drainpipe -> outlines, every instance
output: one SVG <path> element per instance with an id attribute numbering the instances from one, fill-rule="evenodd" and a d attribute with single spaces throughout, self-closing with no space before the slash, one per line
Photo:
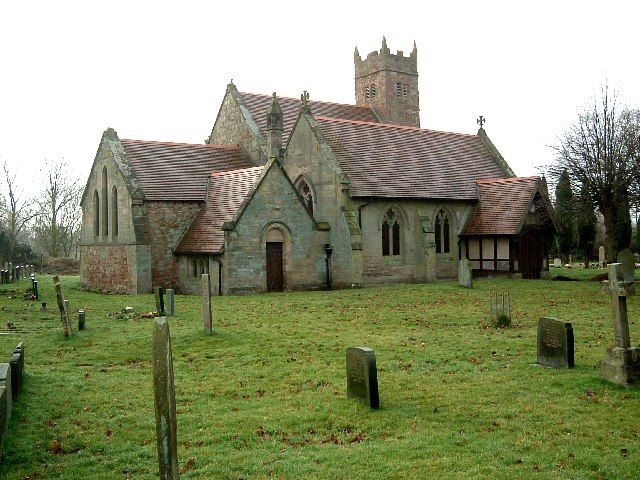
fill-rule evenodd
<path id="1" fill-rule="evenodd" d="M 373 200 L 369 200 L 369 201 L 359 206 L 358 207 L 358 218 L 359 228 L 362 229 L 362 209 L 371 204 L 375 201 Z"/>
<path id="2" fill-rule="evenodd" d="M 327 291 L 332 289 L 331 277 L 330 268 L 330 258 L 332 254 L 332 248 L 330 244 L 326 244 L 324 245 L 324 249 L 326 256 L 325 260 L 326 266 L 326 289 Z"/>
<path id="3" fill-rule="evenodd" d="M 219 260 L 218 263 L 218 282 L 218 295 L 221 296 L 222 294 L 222 264 Z"/>

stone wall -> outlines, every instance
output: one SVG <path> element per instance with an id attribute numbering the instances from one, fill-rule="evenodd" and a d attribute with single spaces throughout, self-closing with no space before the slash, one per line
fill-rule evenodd
<path id="1" fill-rule="evenodd" d="M 284 290 L 307 290 L 324 288 L 326 282 L 324 245 L 327 240 L 327 232 L 317 230 L 315 225 L 294 189 L 277 164 L 273 164 L 251 199 L 233 230 L 225 232 L 225 251 L 222 259 L 223 267 L 222 281 L 224 294 L 233 293 L 254 293 L 266 291 L 266 239 L 269 229 L 279 229 L 285 237 L 283 258 L 284 268 Z"/>
<path id="2" fill-rule="evenodd" d="M 355 220 L 356 211 L 352 210 L 354 206 L 348 199 L 347 192 L 348 184 L 343 184 L 340 179 L 340 171 L 335 160 L 331 158 L 331 153 L 321 146 L 310 124 L 302 116 L 289 142 L 286 158 L 283 159 L 283 165 L 289 177 L 295 182 L 303 177 L 311 189 L 314 202 L 314 216 L 316 221 L 328 223 L 331 227 L 329 242 L 334 250 L 331 259 L 331 272 L 333 284 L 336 288 L 358 286 L 362 283 L 362 266 L 359 259 L 361 252 L 361 241 L 359 229 Z"/>
<path id="3" fill-rule="evenodd" d="M 218 116 L 208 140 L 208 144 L 232 145 L 230 146 L 240 145 L 258 165 L 264 164 L 266 159 L 261 149 L 266 143 L 259 130 L 255 122 L 251 118 L 249 111 L 243 104 L 239 94 L 235 88 L 230 86 L 228 89 L 219 111 Z"/>
<path id="4" fill-rule="evenodd" d="M 86 245 L 82 247 L 81 264 L 81 281 L 84 288 L 105 292 L 120 293 L 147 293 L 151 291 L 151 254 L 149 246 L 143 245 Z"/>
<path id="5" fill-rule="evenodd" d="M 180 279 L 178 257 L 173 254 L 173 250 L 195 216 L 202 206 L 201 202 L 145 202 L 144 206 L 148 220 L 148 227 L 151 256 L 151 281 L 153 286 L 160 286 L 166 288 L 173 288 L 179 291 Z"/>

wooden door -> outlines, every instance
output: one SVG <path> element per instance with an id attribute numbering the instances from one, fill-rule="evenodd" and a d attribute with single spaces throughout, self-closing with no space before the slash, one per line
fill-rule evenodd
<path id="1" fill-rule="evenodd" d="M 283 242 L 266 242 L 266 263 L 267 285 L 267 291 L 271 292 L 276 291 L 283 291 L 284 282 L 283 275 Z"/>
<path id="2" fill-rule="evenodd" d="M 526 231 L 521 234 L 519 245 L 519 268 L 524 279 L 539 279 L 542 266 L 542 242 L 540 237 L 535 231 Z"/>

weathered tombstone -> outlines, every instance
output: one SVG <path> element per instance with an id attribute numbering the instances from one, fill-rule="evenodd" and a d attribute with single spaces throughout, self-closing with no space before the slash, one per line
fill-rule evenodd
<path id="1" fill-rule="evenodd" d="M 179 476 L 177 452 L 177 431 L 175 393 L 169 326 L 165 317 L 156 317 L 154 328 L 152 345 L 154 400 L 156 422 L 157 444 L 157 449 L 159 465 L 159 480 L 178 480 Z"/>
<path id="2" fill-rule="evenodd" d="M 599 254 L 599 259 L 598 261 L 600 268 L 604 268 L 606 264 L 606 258 L 605 249 L 604 245 L 601 245 L 598 250 Z"/>
<path id="3" fill-rule="evenodd" d="M 16 347 L 13 353 L 10 361 L 11 367 L 11 381 L 12 399 L 16 398 L 20 392 L 21 388 L 24 371 L 24 346 L 22 341 Z"/>
<path id="4" fill-rule="evenodd" d="M 156 309 L 158 316 L 164 316 L 165 311 L 164 298 L 164 288 L 162 287 L 155 287 L 154 289 L 156 305 Z"/>
<path id="5" fill-rule="evenodd" d="M 557 268 L 561 268 L 562 266 L 562 260 L 559 258 L 555 258 L 553 264 L 554 267 Z"/>
<path id="6" fill-rule="evenodd" d="M 78 312 L 78 330 L 84 330 L 85 328 L 85 322 L 86 318 L 84 309 L 79 309 Z"/>
<path id="7" fill-rule="evenodd" d="M 47 303 L 42 301 L 40 310 L 44 312 L 45 310 L 46 312 L 46 307 Z"/>
<path id="8" fill-rule="evenodd" d="M 31 276 L 32 288 L 32 293 L 35 300 L 39 300 L 38 283 L 34 275 Z"/>
<path id="9" fill-rule="evenodd" d="M 379 399 L 376 360 L 375 353 L 373 349 L 366 347 L 349 347 L 346 352 L 347 393 L 347 398 L 357 398 L 373 409 L 379 408 Z"/>
<path id="10" fill-rule="evenodd" d="M 204 331 L 209 334 L 212 333 L 212 322 L 211 299 L 211 291 L 210 278 L 209 274 L 202 274 L 202 287 L 203 309 Z"/>
<path id="11" fill-rule="evenodd" d="M 64 336 L 67 338 L 71 335 L 71 326 L 68 314 L 67 305 L 64 298 L 58 275 L 53 277 L 56 294 L 57 303 L 60 311 L 61 317 L 61 324 L 62 322 Z"/>
<path id="12" fill-rule="evenodd" d="M 10 283 L 13 283 L 15 280 L 15 274 L 16 276 L 15 268 L 13 264 L 14 263 L 9 263 L 10 280 Z"/>
<path id="13" fill-rule="evenodd" d="M 167 289 L 166 292 L 166 297 L 167 316 L 170 317 L 174 317 L 175 315 L 175 294 L 173 289 Z"/>
<path id="14" fill-rule="evenodd" d="M 555 318 L 547 317 L 541 317 L 538 322 L 537 335 L 537 362 L 541 365 L 556 368 L 574 368 L 574 340 L 572 324 Z"/>
<path id="15" fill-rule="evenodd" d="M 619 262 L 608 265 L 608 285 L 606 289 L 611 295 L 612 307 L 612 316 L 614 331 L 614 346 L 607 349 L 607 357 L 599 362 L 599 370 L 602 378 L 616 384 L 623 386 L 631 386 L 640 379 L 640 349 L 631 346 L 628 322 L 626 298 L 635 294 L 633 282 L 626 282 L 622 266 Z"/>
<path id="16" fill-rule="evenodd" d="M 2 450 L 3 441 L 8 429 L 9 418 L 7 408 L 7 394 L 8 389 L 4 386 L 0 386 L 0 453 Z"/>
<path id="17" fill-rule="evenodd" d="M 510 304 L 510 295 L 508 291 L 498 294 L 494 291 L 490 291 L 490 301 L 489 299 L 491 317 L 492 319 L 492 325 L 496 327 L 507 327 L 511 325 Z"/>
<path id="18" fill-rule="evenodd" d="M 6 404 L 7 418 L 10 419 L 12 410 L 13 399 L 12 398 L 11 375 L 11 363 L 0 363 L 0 387 L 6 387 Z"/>
<path id="19" fill-rule="evenodd" d="M 618 253 L 617 262 L 621 264 L 624 278 L 625 283 L 631 283 L 634 281 L 635 267 L 635 258 L 632 252 L 627 248 Z"/>
<path id="20" fill-rule="evenodd" d="M 462 258 L 459 262 L 458 282 L 460 286 L 471 288 L 473 287 L 473 281 L 472 270 L 470 262 L 467 258 Z"/>

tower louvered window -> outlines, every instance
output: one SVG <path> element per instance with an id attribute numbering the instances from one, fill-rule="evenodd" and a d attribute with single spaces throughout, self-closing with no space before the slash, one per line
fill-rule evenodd
<path id="1" fill-rule="evenodd" d="M 395 92 L 397 97 L 402 98 L 406 98 L 408 94 L 408 86 L 409 85 L 398 82 L 396 82 L 395 87 Z"/>

